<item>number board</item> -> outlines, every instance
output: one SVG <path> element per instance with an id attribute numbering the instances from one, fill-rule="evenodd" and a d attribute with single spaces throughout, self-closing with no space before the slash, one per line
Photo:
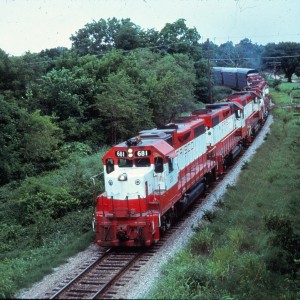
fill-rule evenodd
<path id="1" fill-rule="evenodd" d="M 121 150 L 115 152 L 116 157 L 121 157 L 122 158 L 127 157 L 127 152 L 123 151 L 119 151 Z"/>
<path id="2" fill-rule="evenodd" d="M 143 157 L 151 155 L 151 151 L 149 150 L 138 150 L 140 151 L 136 151 L 135 154 L 136 157 Z"/>

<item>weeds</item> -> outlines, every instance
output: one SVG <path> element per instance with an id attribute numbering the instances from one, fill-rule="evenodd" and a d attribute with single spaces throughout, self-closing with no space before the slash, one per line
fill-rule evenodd
<path id="1" fill-rule="evenodd" d="M 214 204 L 214 206 L 221 209 L 225 208 L 225 203 L 223 199 L 218 199 Z"/>
<path id="2" fill-rule="evenodd" d="M 191 243 L 190 245 L 192 253 L 198 255 L 204 254 L 208 255 L 211 252 L 213 243 L 213 232 L 208 229 L 209 228 L 205 228 L 199 232 L 191 241 Z"/>
<path id="3" fill-rule="evenodd" d="M 249 162 L 247 161 L 243 161 L 243 163 L 241 169 L 244 170 L 248 168 L 249 164 Z"/>
<path id="4" fill-rule="evenodd" d="M 235 185 L 227 184 L 226 187 L 228 190 L 236 190 L 236 186 Z"/>
<path id="5" fill-rule="evenodd" d="M 211 210 L 204 210 L 204 212 L 202 218 L 203 219 L 209 222 L 213 222 L 213 221 L 216 217 L 216 212 Z"/>

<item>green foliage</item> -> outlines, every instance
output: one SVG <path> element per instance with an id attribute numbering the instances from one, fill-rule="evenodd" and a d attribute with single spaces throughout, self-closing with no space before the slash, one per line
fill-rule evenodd
<path id="1" fill-rule="evenodd" d="M 214 86 L 212 89 L 212 97 L 215 103 L 216 102 L 225 99 L 232 93 L 232 91 L 231 89 L 226 87 Z"/>
<path id="2" fill-rule="evenodd" d="M 0 95 L 0 107 L 1 113 L 0 121 L 2 125 L 0 129 L 0 135 L 1 151 L 0 156 L 1 160 L 0 165 L 0 184 L 6 183 L 13 179 L 21 179 L 28 175 L 34 175 L 42 171 L 52 169 L 57 167 L 57 163 L 60 158 L 59 152 L 59 148 L 62 142 L 62 134 L 60 129 L 53 124 L 53 119 L 48 116 L 41 116 L 39 110 L 29 114 L 25 109 L 19 107 L 16 102 L 10 102 Z"/>
<path id="3" fill-rule="evenodd" d="M 167 55 L 154 65 L 154 74 L 148 79 L 147 88 L 152 93 L 149 94 L 150 100 L 150 106 L 153 111 L 154 122 L 159 126 L 168 122 L 180 113 L 186 111 L 188 111 L 193 107 L 194 103 L 192 92 L 193 85 L 195 82 L 195 77 L 192 68 L 192 62 L 185 56 L 181 54 L 178 54 L 173 56 Z"/>
<path id="4" fill-rule="evenodd" d="M 22 182 L 9 184 L 0 188 L 0 215 L 1 219 L 0 230 L 0 290 L 3 298 L 12 298 L 17 290 L 39 280 L 46 274 L 52 272 L 53 268 L 61 263 L 70 256 L 87 247 L 93 238 L 91 224 L 93 205 L 93 188 L 90 177 L 102 171 L 101 157 L 107 149 L 103 148 L 98 154 L 90 156 L 84 152 L 90 149 L 77 143 L 74 150 L 72 160 L 62 169 L 50 172 L 42 176 L 28 178 Z M 103 184 L 97 184 L 98 188 L 103 189 Z M 79 151 L 83 156 L 79 157 Z M 102 189 L 95 192 L 100 193 Z"/>
<path id="5" fill-rule="evenodd" d="M 77 226 L 74 226 L 78 220 L 75 215 L 73 216 L 74 220 L 72 230 L 74 231 L 63 234 L 51 235 L 51 239 L 45 240 L 45 244 L 41 247 L 29 250 L 25 250 L 16 257 L 12 258 L 2 259 L 0 266 L 0 297 L 6 299 L 16 297 L 16 292 L 21 288 L 30 287 L 32 283 L 37 281 L 47 274 L 51 273 L 54 267 L 66 262 L 67 258 L 86 248 L 91 243 L 91 234 L 84 233 L 74 230 Z M 61 224 L 67 226 L 69 224 Z M 81 233 L 80 237 L 77 233 Z"/>
<path id="6" fill-rule="evenodd" d="M 21 212 L 18 219 L 22 225 L 27 225 L 35 223 L 39 220 L 41 214 L 45 214 L 49 216 L 54 219 L 59 218 L 63 216 L 69 211 L 74 210 L 79 204 L 79 200 L 71 196 L 69 192 L 65 188 L 61 187 L 55 187 L 46 185 L 41 183 L 34 179 L 27 179 L 20 190 L 21 195 L 22 195 L 16 204 L 19 211 Z"/>
<path id="7" fill-rule="evenodd" d="M 1 223 L 0 226 L 0 242 L 1 240 L 0 248 L 0 252 L 3 253 L 10 251 L 13 251 L 14 249 L 17 245 L 17 241 L 20 235 L 22 235 L 22 232 L 24 232 L 24 230 L 22 226 L 18 224 L 11 224 Z"/>
<path id="8" fill-rule="evenodd" d="M 201 230 L 200 228 L 200 230 L 196 236 L 192 238 L 190 245 L 191 250 L 193 254 L 198 255 L 204 254 L 208 254 L 210 253 L 212 249 L 213 243 L 214 234 L 208 228 L 204 228 Z"/>
<path id="9" fill-rule="evenodd" d="M 202 217 L 205 220 L 210 222 L 214 222 L 213 221 L 216 217 L 216 212 L 212 210 L 205 210 Z"/>
<path id="10" fill-rule="evenodd" d="M 292 75 L 295 73 L 300 64 L 300 58 L 294 53 L 299 53 L 300 49 L 300 43 L 290 42 L 282 42 L 277 44 L 273 43 L 266 44 L 262 57 L 268 57 L 263 59 L 263 64 L 268 67 L 268 63 L 272 57 L 276 57 L 276 61 L 281 62 L 279 67 L 285 75 L 289 82 L 291 82 Z"/>
<path id="11" fill-rule="evenodd" d="M 282 82 L 282 80 L 280 79 L 274 79 L 274 81 L 273 81 L 271 86 L 277 91 L 280 91 L 280 87 L 279 87 Z"/>
<path id="12" fill-rule="evenodd" d="M 69 161 L 73 159 L 77 156 L 87 156 L 92 154 L 92 150 L 90 146 L 86 144 L 79 142 L 73 142 L 69 143 L 66 143 L 62 146 L 61 151 L 62 157 L 66 157 L 68 160 Z"/>
<path id="13" fill-rule="evenodd" d="M 251 40 L 246 38 L 234 45 L 232 41 L 229 41 L 218 46 L 211 42 L 211 40 L 208 44 L 208 41 L 204 42 L 202 46 L 203 48 L 203 54 L 206 59 L 208 58 L 208 55 L 216 61 L 217 66 L 224 67 L 239 67 L 250 68 L 261 69 L 260 62 L 262 53 L 264 49 L 264 46 L 256 44 L 253 44 Z M 208 47 L 210 51 L 208 53 Z"/>
<path id="14" fill-rule="evenodd" d="M 86 94 L 89 93 L 89 89 L 93 91 L 93 83 L 91 79 L 82 74 L 81 70 L 76 69 L 73 71 L 63 68 L 60 70 L 52 70 L 42 77 L 42 81 L 40 85 L 41 102 L 43 103 L 43 109 L 44 113 L 57 115 L 60 120 L 65 120 L 69 117 L 82 117 L 86 103 L 82 101 L 88 97 Z"/>
<path id="15" fill-rule="evenodd" d="M 76 34 L 71 36 L 72 46 L 81 56 L 89 54 L 95 54 L 100 55 L 114 48 L 127 50 L 131 50 L 139 47 L 142 41 L 146 41 L 144 37 L 145 33 L 141 30 L 139 26 L 135 25 L 129 18 L 118 20 L 115 18 L 106 20 L 102 19 L 86 24 L 84 28 L 80 29 Z"/>
<path id="16" fill-rule="evenodd" d="M 25 148 L 23 153 L 25 160 L 35 163 L 59 160 L 59 156 L 58 152 L 59 146 L 62 142 L 62 135 L 61 131 L 58 127 L 54 125 L 51 117 L 45 116 L 41 116 L 40 111 L 36 111 L 29 115 L 29 120 L 21 120 L 24 122 L 18 125 L 23 126 L 24 134 L 24 142 L 23 146 Z"/>
<path id="17" fill-rule="evenodd" d="M 294 233 L 294 230 L 290 221 L 287 216 L 270 215 L 265 217 L 265 225 L 268 231 L 272 232 L 273 234 L 270 238 L 270 245 L 271 251 L 267 253 L 266 258 L 267 264 L 269 269 L 274 272 L 278 272 L 283 274 L 288 273 L 295 275 L 297 270 L 299 266 L 300 250 L 300 236 Z"/>
<path id="18" fill-rule="evenodd" d="M 103 120 L 106 122 L 106 131 L 110 137 L 110 142 L 115 144 L 118 141 L 130 137 L 131 133 L 142 129 L 151 125 L 151 113 L 147 104 L 148 101 L 131 81 L 128 75 L 123 70 L 116 73 L 110 74 L 103 85 L 103 92 L 97 96 L 97 107 Z"/>
<path id="19" fill-rule="evenodd" d="M 195 28 L 188 28 L 185 23 L 185 19 L 179 19 L 173 23 L 167 23 L 162 29 L 159 34 L 159 38 L 158 42 L 161 48 L 162 47 L 167 53 L 171 54 L 178 53 L 189 54 L 195 61 L 200 60 L 201 56 L 199 44 L 200 36 Z"/>

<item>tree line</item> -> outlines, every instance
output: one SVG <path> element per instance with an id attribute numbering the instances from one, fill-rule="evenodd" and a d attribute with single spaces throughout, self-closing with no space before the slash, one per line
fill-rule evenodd
<path id="1" fill-rule="evenodd" d="M 0 125 L 0 141 L 1 145 L 0 164 L 0 185 L 14 180 L 18 180 L 60 167 L 62 163 L 72 152 L 91 153 L 104 144 L 113 144 L 125 139 L 143 129 L 161 125 L 169 121 L 176 115 L 191 110 L 202 102 L 209 102 L 208 87 L 213 80 L 209 75 L 208 58 L 211 66 L 251 67 L 261 69 L 271 68 L 268 62 L 273 61 L 269 57 L 275 57 L 281 61 L 280 67 L 290 81 L 293 74 L 299 75 L 300 55 L 300 43 L 289 43 L 269 44 L 265 46 L 254 44 L 247 38 L 235 46 L 231 41 L 218 46 L 208 41 L 200 44 L 200 35 L 195 28 L 187 28 L 184 18 L 167 24 L 159 31 L 152 29 L 145 30 L 128 19 L 113 19 L 102 19 L 87 24 L 70 37 L 72 44 L 71 49 L 59 47 L 35 53 L 28 52 L 18 57 L 10 56 L 0 49 Z"/>

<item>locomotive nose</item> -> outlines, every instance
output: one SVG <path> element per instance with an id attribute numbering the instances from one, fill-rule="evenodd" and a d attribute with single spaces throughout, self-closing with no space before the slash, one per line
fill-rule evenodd
<path id="1" fill-rule="evenodd" d="M 129 240 L 129 236 L 127 234 L 126 229 L 123 229 L 122 227 L 120 228 L 119 228 L 116 234 L 116 235 L 118 239 L 118 240 L 122 241 L 126 241 Z"/>

